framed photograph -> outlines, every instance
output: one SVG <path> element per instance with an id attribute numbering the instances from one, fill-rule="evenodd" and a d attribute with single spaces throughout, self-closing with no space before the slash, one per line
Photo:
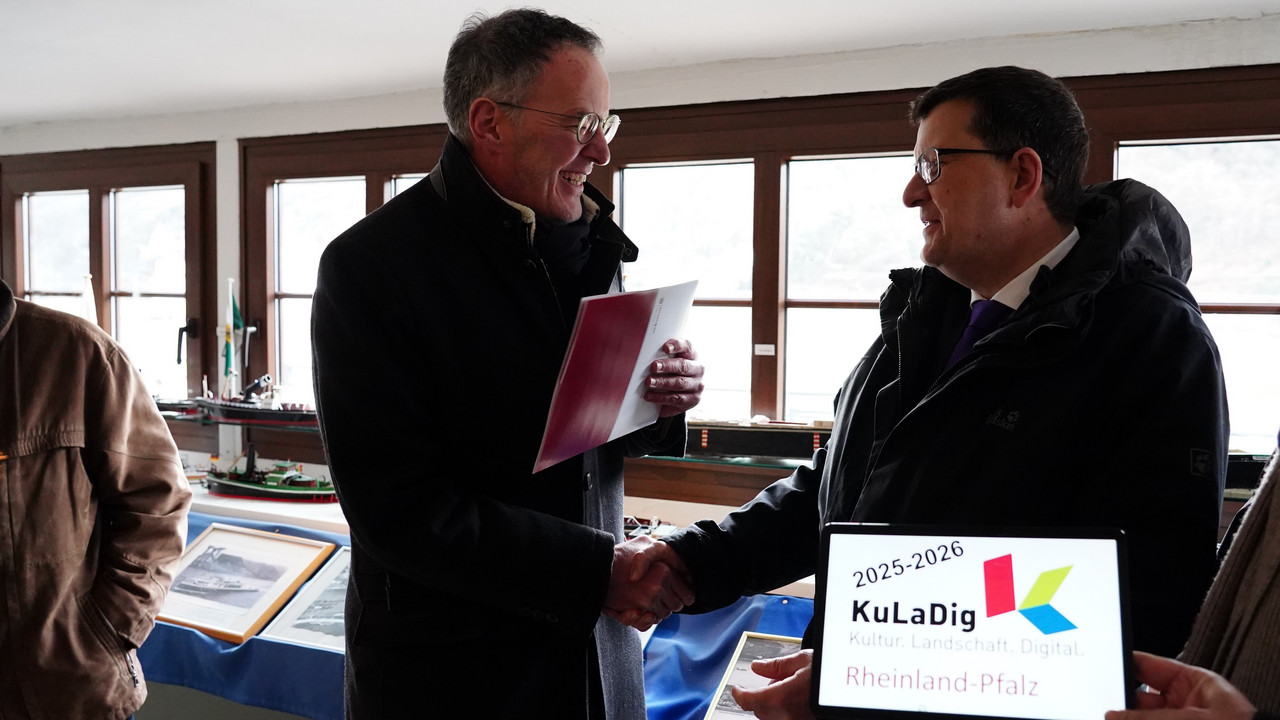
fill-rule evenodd
<path id="1" fill-rule="evenodd" d="M 344 608 L 350 562 L 350 549 L 342 546 L 262 632 L 260 636 L 344 653 Z"/>
<path id="2" fill-rule="evenodd" d="M 316 570 L 335 548 L 332 543 L 214 523 L 187 547 L 180 561 L 177 573 L 158 619 L 197 629 L 213 637 L 240 643 L 254 635 Z"/>
<path id="3" fill-rule="evenodd" d="M 752 689 L 765 686 L 769 680 L 751 671 L 751 662 L 757 659 L 772 658 L 791 654 L 801 649 L 801 638 L 763 634 L 749 631 L 743 633 L 716 692 L 715 697 L 703 720 L 740 720 L 756 717 L 753 713 L 742 710 L 735 701 L 730 691 L 731 687 L 736 686 Z"/>

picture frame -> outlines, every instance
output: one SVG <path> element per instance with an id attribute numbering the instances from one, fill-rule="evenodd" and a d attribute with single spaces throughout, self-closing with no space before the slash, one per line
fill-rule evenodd
<path id="1" fill-rule="evenodd" d="M 180 561 L 167 598 L 158 619 L 196 629 L 216 638 L 240 644 L 258 632 L 296 590 L 317 570 L 336 546 L 332 543 L 217 523 L 213 523 L 189 544 Z"/>
<path id="2" fill-rule="evenodd" d="M 784 656 L 801 650 L 800 638 L 745 631 L 741 636 L 705 716 L 703 720 L 742 720 L 755 717 L 754 713 L 742 710 L 731 695 L 731 686 L 737 686 L 753 689 L 767 685 L 769 680 L 752 672 L 750 665 L 753 660 Z"/>
<path id="3" fill-rule="evenodd" d="M 259 636 L 267 638 L 345 653 L 344 617 L 345 600 L 350 563 L 350 547 L 340 547 L 314 576 L 262 631 Z"/>

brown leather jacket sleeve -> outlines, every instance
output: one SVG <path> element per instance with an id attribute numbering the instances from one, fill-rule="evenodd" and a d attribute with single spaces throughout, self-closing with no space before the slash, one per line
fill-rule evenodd
<path id="1" fill-rule="evenodd" d="M 83 453 L 86 472 L 99 498 L 99 512 L 103 527 L 99 566 L 92 593 L 111 624 L 130 647 L 137 647 L 145 640 L 164 601 L 185 543 L 191 494 L 175 444 L 156 407 L 129 361 L 118 350 L 108 353 L 101 377 L 87 379 L 85 403 L 86 435 Z"/>

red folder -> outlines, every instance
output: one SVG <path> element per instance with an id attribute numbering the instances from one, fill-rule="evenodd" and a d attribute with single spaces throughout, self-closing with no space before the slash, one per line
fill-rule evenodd
<path id="1" fill-rule="evenodd" d="M 569 348 L 561 367 L 534 473 L 657 421 L 659 407 L 642 399 L 649 364 L 663 355 L 662 344 L 679 334 L 692 301 L 696 280 L 683 284 L 643 291 L 587 297 L 581 301 Z"/>

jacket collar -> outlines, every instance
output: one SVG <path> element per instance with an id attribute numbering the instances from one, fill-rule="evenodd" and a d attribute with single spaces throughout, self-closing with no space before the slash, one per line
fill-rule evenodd
<path id="1" fill-rule="evenodd" d="M 1135 263 L 1154 274 L 1167 274 L 1186 284 L 1191 272 L 1192 262 L 1189 230 L 1181 216 L 1169 201 L 1157 191 L 1129 178 L 1087 186 L 1079 213 L 1082 234 L 1099 234 L 1117 244 L 1103 251 L 1115 255 L 1122 264 Z"/>
<path id="2" fill-rule="evenodd" d="M 452 208 L 456 210 L 453 214 L 458 220 L 483 234 L 508 232 L 527 223 L 521 210 L 503 200 L 480 174 L 463 145 L 456 137 L 450 134 L 446 140 L 438 168 L 442 183 L 436 189 Z"/>
<path id="3" fill-rule="evenodd" d="M 451 133 L 446 140 L 438 168 L 442 187 L 437 185 L 437 190 L 456 211 L 460 221 L 483 235 L 510 233 L 515 228 L 533 225 L 537 220 L 530 209 L 502 198 L 491 186 L 475 166 L 462 142 Z M 616 207 L 600 191 L 588 183 L 584 187 L 584 211 L 594 214 L 591 220 L 590 242 L 602 242 L 620 245 L 622 262 L 634 261 L 638 255 L 638 249 L 609 218 Z"/>
<path id="4" fill-rule="evenodd" d="M 1083 201 L 1077 214 L 1077 225 L 1081 232 L 1081 240 L 1055 271 L 1049 272 L 1042 268 L 1032 287 L 1031 300 L 1041 307 L 1064 305 L 1068 308 L 1082 308 L 1104 289 L 1163 276 L 1179 281 L 1168 285 L 1179 286 L 1184 297 L 1194 303 L 1184 285 L 1191 272 L 1191 254 L 1189 232 L 1178 211 L 1157 191 L 1136 181 L 1123 179 L 1085 187 Z"/>
<path id="5" fill-rule="evenodd" d="M 1042 267 L 1032 285 L 1026 311 L 1019 316 L 1053 314 L 1061 321 L 1070 319 L 1105 288 L 1163 275 L 1185 282 L 1191 271 L 1190 233 L 1176 209 L 1158 192 L 1138 182 L 1125 179 L 1087 186 L 1076 221 L 1082 237 L 1054 271 Z M 887 332 L 908 304 L 925 313 L 936 304 L 948 305 L 958 297 L 968 297 L 968 291 L 932 267 L 898 269 L 890 272 L 891 285 L 882 298 L 882 328 Z"/>

